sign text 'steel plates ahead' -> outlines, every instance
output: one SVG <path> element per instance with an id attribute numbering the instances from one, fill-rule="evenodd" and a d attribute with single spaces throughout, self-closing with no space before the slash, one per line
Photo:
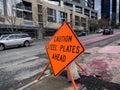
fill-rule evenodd
<path id="1" fill-rule="evenodd" d="M 65 22 L 63 24 L 58 30 L 48 43 L 47 42 L 46 49 L 49 59 L 50 60 L 54 75 L 55 76 L 56 76 L 65 68 L 73 61 L 81 54 L 85 51 L 85 48 L 84 47 L 78 39 L 73 31 L 69 25 Z"/>

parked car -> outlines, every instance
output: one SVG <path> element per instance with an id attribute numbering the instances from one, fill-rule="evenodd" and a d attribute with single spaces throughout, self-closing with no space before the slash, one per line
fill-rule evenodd
<path id="1" fill-rule="evenodd" d="M 104 35 L 109 35 L 115 33 L 112 31 L 114 30 L 110 28 L 108 29 L 104 29 L 103 34 Z"/>
<path id="2" fill-rule="evenodd" d="M 104 30 L 103 29 L 99 29 L 96 33 L 103 33 Z"/>
<path id="3" fill-rule="evenodd" d="M 30 46 L 30 45 L 33 41 L 33 40 L 28 34 L 24 33 L 19 33 L 21 34 L 10 34 L 2 35 L 0 38 L 0 51 L 5 49 L 9 47 L 22 46 L 26 46 L 24 47 Z"/>
<path id="4" fill-rule="evenodd" d="M 86 36 L 88 34 L 83 30 L 82 30 L 77 33 L 76 34 L 78 37 L 82 36 Z"/>

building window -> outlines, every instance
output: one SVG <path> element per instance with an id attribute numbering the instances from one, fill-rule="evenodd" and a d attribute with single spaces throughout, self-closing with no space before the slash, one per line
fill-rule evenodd
<path id="1" fill-rule="evenodd" d="M 95 19 L 97 19 L 98 18 L 98 14 L 96 12 L 95 14 Z"/>
<path id="2" fill-rule="evenodd" d="M 81 13 L 82 15 L 82 8 L 77 6 L 75 7 L 75 11 Z"/>
<path id="3" fill-rule="evenodd" d="M 59 21 L 57 22 L 62 23 L 67 19 L 67 13 L 66 13 L 59 11 L 58 14 L 59 18 L 58 16 L 59 20 Z"/>
<path id="4" fill-rule="evenodd" d="M 49 8 L 47 8 L 47 16 L 48 22 L 56 22 L 56 10 Z"/>
<path id="5" fill-rule="evenodd" d="M 69 3 L 65 2 L 64 3 L 65 6 L 64 7 L 72 10 L 73 9 L 73 5 Z"/>
<path id="6" fill-rule="evenodd" d="M 64 1 L 64 5 L 65 5 L 69 7 L 73 7 L 73 5 L 69 3 L 65 2 Z"/>
<path id="7" fill-rule="evenodd" d="M 25 1 L 23 1 L 24 8 L 25 10 L 29 10 L 32 11 L 32 3 Z"/>
<path id="8" fill-rule="evenodd" d="M 24 19 L 27 20 L 32 20 L 32 13 L 28 12 L 24 12 L 23 15 L 24 15 Z"/>
<path id="9" fill-rule="evenodd" d="M 27 12 L 23 11 L 25 12 L 17 10 L 16 12 L 16 16 L 19 18 L 24 18 L 26 20 L 32 20 L 32 13 L 31 12 Z"/>
<path id="10" fill-rule="evenodd" d="M 32 4 L 29 2 L 24 1 L 16 4 L 16 8 L 28 10 L 32 11 Z"/>
<path id="11" fill-rule="evenodd" d="M 89 10 L 85 9 L 84 11 L 85 15 L 89 16 Z"/>
<path id="12" fill-rule="evenodd" d="M 76 26 L 80 26 L 80 17 L 79 16 L 75 16 L 75 24 Z"/>
<path id="13" fill-rule="evenodd" d="M 16 13 L 17 17 L 22 18 L 23 18 L 23 12 L 22 11 L 18 11 L 17 9 Z"/>
<path id="14" fill-rule="evenodd" d="M 91 18 L 95 18 L 95 13 L 93 12 L 91 12 Z"/>
<path id="15" fill-rule="evenodd" d="M 16 8 L 23 9 L 24 9 L 23 3 L 21 2 L 16 4 Z"/>
<path id="16" fill-rule="evenodd" d="M 86 27 L 86 18 L 81 17 L 81 26 Z"/>

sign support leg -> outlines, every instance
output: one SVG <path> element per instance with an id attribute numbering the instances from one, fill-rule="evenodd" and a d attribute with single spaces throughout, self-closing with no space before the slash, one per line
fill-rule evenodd
<path id="1" fill-rule="evenodd" d="M 74 90 L 77 90 L 77 88 L 72 74 L 70 70 L 70 67 L 68 65 L 67 70 L 68 68 L 68 72 L 72 81 L 73 87 L 74 85 Z"/>
<path id="2" fill-rule="evenodd" d="M 45 66 L 43 70 L 38 77 L 37 80 L 41 80 L 40 79 L 43 75 L 44 73 L 47 69 L 50 63 L 49 61 L 46 66 Z"/>
<path id="3" fill-rule="evenodd" d="M 81 67 L 79 63 L 75 61 L 75 63 L 85 74 L 89 74 L 88 73 L 84 68 L 83 70 L 82 65 Z"/>

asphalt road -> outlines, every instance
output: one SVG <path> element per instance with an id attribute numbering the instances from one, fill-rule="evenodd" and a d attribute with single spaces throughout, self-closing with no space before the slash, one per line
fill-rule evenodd
<path id="1" fill-rule="evenodd" d="M 38 40 L 33 43 L 30 47 L 26 47 L 12 48 L 2 51 L 0 51 L 0 68 L 1 66 L 2 65 L 8 63 L 15 62 L 13 61 L 18 61 L 29 57 L 29 58 L 34 56 L 37 55 L 47 52 L 45 50 L 45 44 L 48 42 L 49 38 L 48 39 L 44 41 L 40 41 Z M 88 39 L 98 36 L 101 36 L 103 34 L 93 34 L 89 35 L 80 37 L 77 37 L 81 40 Z"/>
<path id="2" fill-rule="evenodd" d="M 44 54 L 47 52 L 45 51 L 45 45 L 48 42 L 49 38 L 47 40 L 44 40 L 44 41 L 36 41 L 30 47 L 19 47 L 19 48 L 6 49 L 8 50 L 0 51 L 0 90 L 15 90 L 17 87 L 19 87 L 25 84 L 25 82 L 27 83 L 27 81 L 24 80 L 28 80 L 29 83 L 29 80 L 28 79 L 42 71 L 42 69 L 48 61 L 48 59 L 47 58 L 44 58 Z M 97 36 L 101 36 L 102 34 L 91 34 L 91 35 L 83 36 L 83 37 L 79 37 L 80 40 L 85 40 L 85 39 L 89 39 Z M 23 82 L 23 79 L 25 82 Z"/>

